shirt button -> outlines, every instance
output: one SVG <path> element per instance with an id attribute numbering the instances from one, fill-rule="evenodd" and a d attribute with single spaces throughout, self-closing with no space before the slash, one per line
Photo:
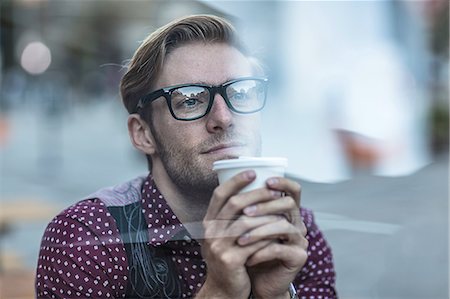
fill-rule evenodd
<path id="1" fill-rule="evenodd" d="M 189 243 L 193 240 L 187 235 L 184 235 L 183 238 L 183 240 Z"/>

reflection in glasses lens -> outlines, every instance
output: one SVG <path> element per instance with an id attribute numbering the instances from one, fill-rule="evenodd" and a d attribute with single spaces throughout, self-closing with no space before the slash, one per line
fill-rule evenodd
<path id="1" fill-rule="evenodd" d="M 171 101 L 172 109 L 174 113 L 178 118 L 185 119 L 195 118 L 204 114 L 208 108 L 209 98 L 209 92 L 206 88 L 197 86 L 191 86 L 187 87 L 184 87 L 173 90 L 171 94 Z"/>
<path id="2" fill-rule="evenodd" d="M 261 81 L 251 80 L 244 80 L 242 81 L 238 81 L 231 84 L 226 88 L 226 94 L 229 101 L 232 106 L 237 112 L 246 113 L 252 112 L 261 109 L 264 104 L 265 98 L 265 90 L 264 86 Z"/>
<path id="3" fill-rule="evenodd" d="M 262 80 L 250 79 L 243 79 L 218 87 L 225 92 L 220 92 L 225 99 L 232 110 L 239 113 L 250 113 L 258 111 L 264 107 L 266 95 L 266 82 Z M 171 100 L 171 106 L 173 113 L 178 119 L 187 120 L 198 118 L 203 116 L 207 113 L 210 102 L 215 97 L 210 94 L 211 87 L 193 85 L 172 89 L 170 94 Z"/>

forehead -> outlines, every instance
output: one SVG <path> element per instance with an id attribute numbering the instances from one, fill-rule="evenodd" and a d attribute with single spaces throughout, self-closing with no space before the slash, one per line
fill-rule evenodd
<path id="1" fill-rule="evenodd" d="M 231 79 L 248 76 L 252 76 L 252 68 L 249 60 L 239 51 L 235 48 L 226 44 L 220 43 L 192 43 L 174 49 L 166 58 L 161 74 L 156 82 L 157 88 L 179 84 L 190 83 L 203 83 L 217 85 L 225 82 Z"/>

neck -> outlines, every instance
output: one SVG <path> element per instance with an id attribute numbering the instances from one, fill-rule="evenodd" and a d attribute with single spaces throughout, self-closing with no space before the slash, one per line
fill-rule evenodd
<path id="1" fill-rule="evenodd" d="M 157 187 L 175 214 L 183 224 L 201 222 L 205 216 L 210 200 L 211 194 L 204 194 L 196 192 L 198 190 L 183 190 L 172 181 L 163 167 L 158 167 L 158 165 L 153 164 L 152 173 L 153 179 Z"/>

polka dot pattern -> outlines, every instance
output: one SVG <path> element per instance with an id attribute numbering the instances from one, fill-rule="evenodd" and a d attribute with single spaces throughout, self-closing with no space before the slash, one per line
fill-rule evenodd
<path id="1" fill-rule="evenodd" d="M 175 235 L 184 230 L 184 227 L 160 193 L 150 176 L 145 182 L 142 189 L 142 197 L 141 201 L 143 212 L 146 217 L 148 228 L 149 240 L 152 245 L 157 246 L 164 244 L 173 239 Z"/>
<path id="2" fill-rule="evenodd" d="M 41 244 L 36 277 L 36 294 L 38 298 L 122 298 L 127 284 L 128 267 L 125 250 L 114 221 L 104 204 L 98 199 L 81 201 L 62 212 L 51 221 L 45 231 Z"/>
<path id="3" fill-rule="evenodd" d="M 308 259 L 305 265 L 299 273 L 294 281 L 299 299 L 326 299 L 337 298 L 337 294 L 335 288 L 335 273 L 331 249 L 327 243 L 322 233 L 316 225 L 312 211 L 302 208 L 301 213 L 304 222 L 308 232 L 306 236 L 309 243 L 308 252 Z"/>
<path id="4" fill-rule="evenodd" d="M 124 298 L 128 281 L 128 264 L 125 250 L 114 220 L 101 200 L 97 199 L 83 200 L 57 215 L 48 226 L 42 240 L 36 279 L 37 298 Z M 182 298 L 193 298 L 202 286 L 206 278 L 207 268 L 202 256 L 199 242 L 184 235 L 186 229 L 173 212 L 149 175 L 143 184 L 141 194 L 142 209 L 148 225 L 149 246 L 160 247 L 171 256 L 182 286 Z M 336 298 L 335 285 L 335 275 L 331 250 L 316 225 L 311 211 L 302 208 L 301 213 L 308 231 L 307 237 L 309 244 L 307 263 L 297 276 L 294 282 L 299 298 Z"/>

